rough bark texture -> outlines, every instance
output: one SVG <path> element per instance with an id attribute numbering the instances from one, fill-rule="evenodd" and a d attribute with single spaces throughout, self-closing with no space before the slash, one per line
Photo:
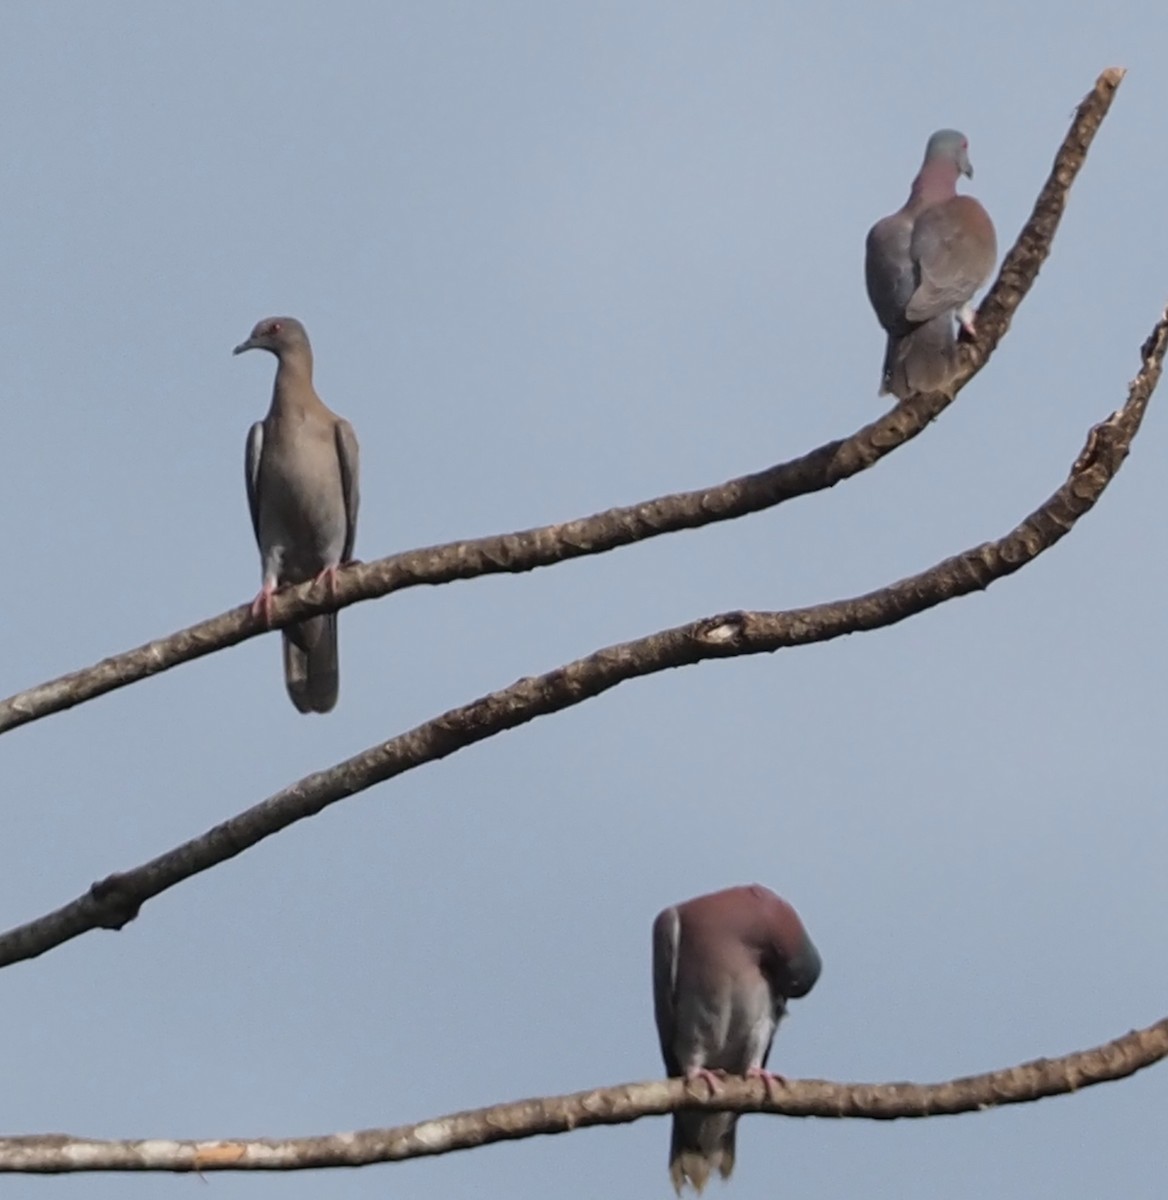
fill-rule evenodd
<path id="1" fill-rule="evenodd" d="M 656 536 L 740 517 L 831 486 L 868 468 L 921 432 L 984 365 L 1004 334 L 1049 253 L 1070 190 L 1125 73 L 1115 67 L 1104 72 L 1079 107 L 1032 212 L 979 311 L 977 339 L 961 348 L 961 365 L 950 394 L 916 395 L 849 437 L 827 443 L 798 458 L 709 488 L 666 496 L 555 525 L 415 550 L 343 569 L 337 576 L 336 600 L 329 598 L 324 584 L 307 584 L 278 593 L 272 611 L 276 626 L 422 584 L 434 585 L 496 573 L 517 573 L 611 550 Z M 7 731 L 266 632 L 246 605 L 0 701 L 0 732 Z"/>
<path id="2" fill-rule="evenodd" d="M 761 1081 L 727 1078 L 715 1098 L 704 1081 L 689 1083 L 679 1080 L 619 1085 L 555 1097 L 529 1099 L 449 1115 L 412 1125 L 302 1138 L 189 1141 L 162 1139 L 99 1141 L 58 1134 L 0 1138 L 0 1173 L 46 1173 L 112 1171 L 197 1172 L 351 1167 L 437 1155 L 503 1141 L 567 1132 L 580 1127 L 617 1124 L 687 1108 L 778 1114 L 795 1117 L 894 1119 L 960 1114 L 1066 1094 L 1096 1084 L 1124 1078 L 1168 1056 L 1167 1018 L 1145 1029 L 1133 1031 L 1106 1044 L 1051 1060 L 1045 1058 L 997 1071 L 929 1085 L 908 1083 L 854 1084 L 793 1080 L 769 1094 Z"/>

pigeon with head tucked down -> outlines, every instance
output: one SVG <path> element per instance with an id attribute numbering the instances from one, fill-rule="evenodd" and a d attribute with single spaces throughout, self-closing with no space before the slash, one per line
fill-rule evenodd
<path id="1" fill-rule="evenodd" d="M 728 888 L 664 909 L 653 924 L 653 976 L 656 1024 L 667 1074 L 705 1079 L 716 1092 L 719 1073 L 762 1077 L 770 1084 L 778 1080 L 765 1069 L 775 1034 L 789 999 L 807 995 L 821 972 L 821 959 L 793 907 L 760 884 Z M 700 1193 L 713 1170 L 728 1179 L 734 1166 L 737 1113 L 684 1111 L 674 1114 L 669 1168 L 678 1195 L 687 1181 Z"/>
<path id="2" fill-rule="evenodd" d="M 995 228 L 985 209 L 975 198 L 955 192 L 959 175 L 973 176 L 965 135 L 955 130 L 940 130 L 930 137 L 921 169 L 915 179 L 908 200 L 900 210 L 878 221 L 868 233 L 866 247 L 866 283 L 871 304 L 888 336 L 880 391 L 903 400 L 913 393 L 945 390 L 956 370 L 955 319 L 972 335 L 974 331 L 971 298 L 992 273 L 997 251 Z"/>

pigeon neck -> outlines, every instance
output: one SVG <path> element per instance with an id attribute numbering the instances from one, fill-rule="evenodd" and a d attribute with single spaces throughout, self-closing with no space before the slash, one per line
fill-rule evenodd
<path id="1" fill-rule="evenodd" d="M 917 208 L 931 205 L 950 198 L 956 194 L 956 186 L 958 175 L 956 164 L 945 161 L 926 161 L 913 183 L 909 201 L 909 208 Z"/>
<path id="2" fill-rule="evenodd" d="M 313 367 L 311 351 L 307 349 L 298 349 L 283 353 L 279 358 L 274 385 L 274 399 L 278 402 L 289 396 L 303 394 L 304 390 L 312 391 L 312 371 Z"/>

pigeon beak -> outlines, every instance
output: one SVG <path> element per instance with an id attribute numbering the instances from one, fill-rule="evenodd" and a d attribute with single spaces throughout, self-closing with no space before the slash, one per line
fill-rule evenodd
<path id="1" fill-rule="evenodd" d="M 249 339 L 237 345 L 232 351 L 233 357 L 251 349 L 256 348 L 256 342 L 250 338 Z"/>

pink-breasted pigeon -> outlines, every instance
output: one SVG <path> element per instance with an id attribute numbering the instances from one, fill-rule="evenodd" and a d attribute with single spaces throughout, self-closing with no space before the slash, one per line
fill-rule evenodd
<path id="1" fill-rule="evenodd" d="M 717 1091 L 719 1073 L 777 1079 L 764 1070 L 778 1024 L 785 1013 L 787 999 L 805 996 L 821 972 L 821 959 L 794 909 L 771 891 L 757 884 L 727 888 L 662 910 L 653 924 L 653 978 L 656 1021 L 665 1068 L 669 1076 L 702 1077 Z M 692 1112 L 674 1114 L 669 1167 L 674 1187 L 679 1196 L 686 1180 L 700 1193 L 714 1169 L 728 1179 L 734 1166 L 737 1114 Z"/>
<path id="2" fill-rule="evenodd" d="M 902 400 L 914 393 L 945 390 L 956 370 L 954 317 L 971 335 L 975 332 L 971 299 L 992 272 L 997 253 L 995 229 L 983 206 L 975 198 L 955 193 L 959 174 L 973 177 L 965 135 L 953 130 L 940 130 L 930 137 L 921 169 L 915 179 L 908 200 L 899 211 L 878 221 L 868 233 L 866 245 L 866 283 L 871 304 L 888 335 L 880 393 L 891 393 Z"/>
<path id="3" fill-rule="evenodd" d="M 324 576 L 334 587 L 336 568 L 352 560 L 357 525 L 359 450 L 352 426 L 325 406 L 314 389 L 312 351 L 304 326 L 293 317 L 272 317 L 258 322 L 247 340 L 234 348 L 234 355 L 253 349 L 266 349 L 278 359 L 271 406 L 265 419 L 252 425 L 246 443 L 245 477 L 250 513 L 262 563 L 262 588 L 253 605 L 253 612 L 270 620 L 271 599 L 276 587 Z M 337 615 L 334 611 L 286 626 L 282 632 L 285 685 L 297 711 L 327 713 L 336 705 L 339 687 Z"/>

